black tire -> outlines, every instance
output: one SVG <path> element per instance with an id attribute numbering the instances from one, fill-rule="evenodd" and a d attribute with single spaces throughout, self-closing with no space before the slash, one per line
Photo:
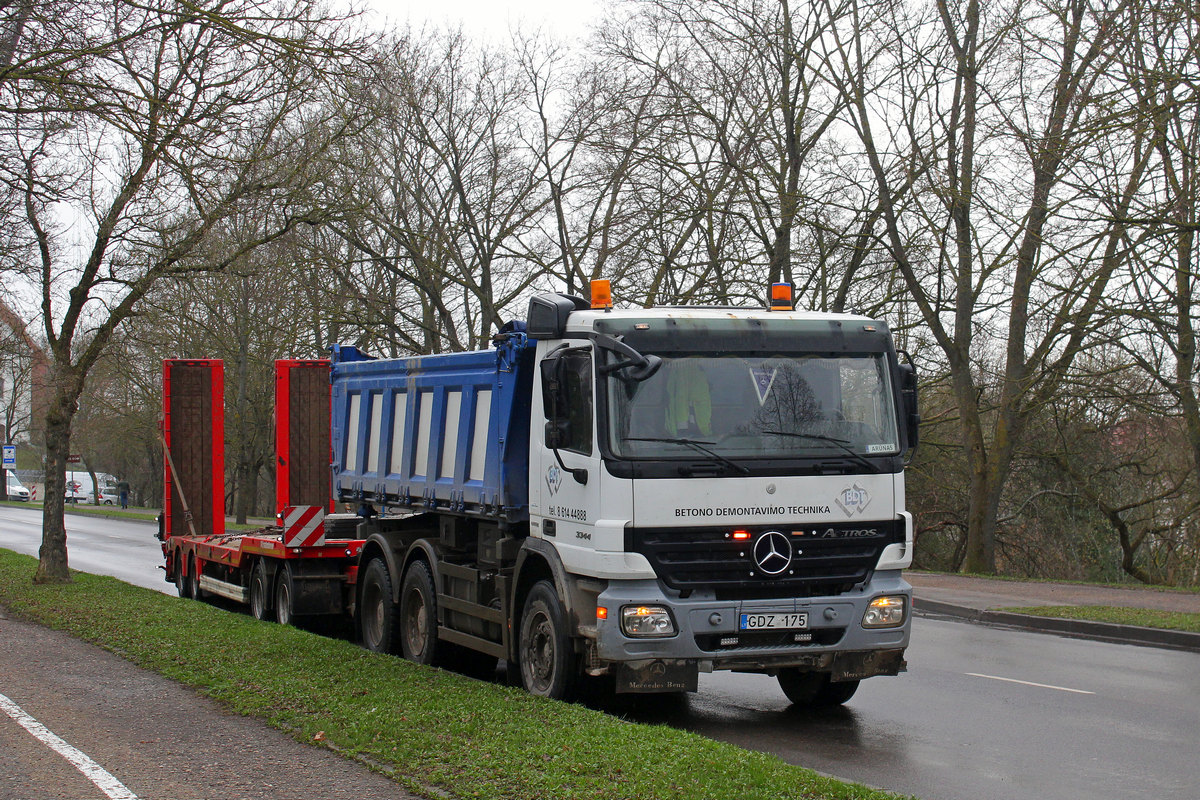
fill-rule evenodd
<path id="1" fill-rule="evenodd" d="M 399 614 L 397 606 L 393 600 L 393 586 L 388 566 L 382 558 L 375 558 L 370 561 L 364 571 L 359 609 L 360 629 L 364 647 L 374 652 L 395 654 L 399 652 L 398 621 Z"/>
<path id="2" fill-rule="evenodd" d="M 174 580 L 178 595 L 182 598 L 188 598 L 188 587 L 185 568 L 184 567 L 186 562 L 183 552 L 176 550 L 172 560 L 175 573 Z"/>
<path id="3" fill-rule="evenodd" d="M 422 664 L 433 665 L 438 656 L 438 625 L 436 592 L 430 568 L 424 561 L 416 560 L 407 568 L 401 589 L 399 608 L 399 634 L 401 653 L 408 660 Z"/>
<path id="4" fill-rule="evenodd" d="M 189 573 L 189 595 L 192 599 L 203 600 L 208 596 L 207 592 L 200 588 L 201 562 L 197 555 L 192 562 L 192 568 Z"/>
<path id="5" fill-rule="evenodd" d="M 292 569 L 289 563 L 285 562 L 277 572 L 274 593 L 274 608 L 276 621 L 282 625 L 295 625 L 297 621 L 293 603 L 295 591 Z"/>
<path id="6" fill-rule="evenodd" d="M 257 620 L 271 620 L 271 598 L 270 585 L 267 578 L 264 560 L 258 559 L 252 571 L 249 590 L 250 608 L 252 614 Z"/>
<path id="7" fill-rule="evenodd" d="M 831 682 L 829 673 L 803 671 L 793 668 L 779 670 L 778 681 L 783 692 L 795 705 L 810 708 L 820 708 L 840 705 L 848 701 L 855 693 L 859 685 L 857 680 L 837 682 Z"/>
<path id="8" fill-rule="evenodd" d="M 573 697 L 578 678 L 578 662 L 567 626 L 565 610 L 553 585 L 547 581 L 539 581 L 528 594 L 522 613 L 518 641 L 519 665 L 523 685 L 530 694 L 561 700 L 569 700 Z"/>

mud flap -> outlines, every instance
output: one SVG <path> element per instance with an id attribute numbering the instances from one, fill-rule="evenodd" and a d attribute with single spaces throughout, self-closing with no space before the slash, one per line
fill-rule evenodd
<path id="1" fill-rule="evenodd" d="M 908 668 L 904 657 L 904 649 L 834 653 L 831 671 L 831 680 L 835 682 L 857 680 L 880 675 L 896 675 Z"/>
<path id="2" fill-rule="evenodd" d="M 340 614 L 344 611 L 343 598 L 343 589 L 345 582 L 341 577 L 309 576 L 299 574 L 293 576 L 293 596 L 292 600 L 293 612 L 296 616 L 309 615 Z"/>
<path id="3" fill-rule="evenodd" d="M 621 693 L 635 693 L 696 692 L 698 687 L 698 665 L 696 661 L 669 659 L 654 659 L 622 663 L 618 665 L 616 677 L 616 692 Z"/>

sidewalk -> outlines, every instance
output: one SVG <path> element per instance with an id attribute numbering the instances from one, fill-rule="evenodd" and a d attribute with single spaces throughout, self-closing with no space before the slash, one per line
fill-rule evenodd
<path id="1" fill-rule="evenodd" d="M 1089 621 L 1048 618 L 1007 612 L 1004 608 L 1038 606 L 1115 606 L 1200 614 L 1200 594 L 1135 587 L 1128 588 L 1001 580 L 962 575 L 909 572 L 904 575 L 914 588 L 914 610 L 921 614 L 948 616 L 974 622 L 1056 633 L 1064 635 L 1114 642 L 1200 651 L 1200 634 Z"/>

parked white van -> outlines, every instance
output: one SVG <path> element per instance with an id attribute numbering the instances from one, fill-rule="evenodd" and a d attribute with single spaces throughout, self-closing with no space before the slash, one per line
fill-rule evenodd
<path id="1" fill-rule="evenodd" d="M 90 474 L 85 471 L 67 471 L 66 476 L 65 502 L 70 503 L 95 503 L 95 487 Z M 107 494 L 115 495 L 116 478 L 112 475 L 107 473 L 97 473 L 96 477 L 100 484 L 101 490 L 101 504 L 107 499 L 103 496 Z"/>
<path id="2" fill-rule="evenodd" d="M 13 501 L 30 501 L 31 497 L 31 493 L 20 481 L 14 473 L 6 471 L 6 499 Z"/>

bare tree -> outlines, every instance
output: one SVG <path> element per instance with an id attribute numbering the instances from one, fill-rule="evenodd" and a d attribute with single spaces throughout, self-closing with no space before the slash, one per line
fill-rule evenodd
<path id="1" fill-rule="evenodd" d="M 91 2 L 38 6 L 44 14 L 30 19 L 12 71 L 0 85 L 0 107 L 10 110 L 2 180 L 7 193 L 21 203 L 5 222 L 22 230 L 32 260 L 9 260 L 5 270 L 29 281 L 40 294 L 42 321 L 53 368 L 45 425 L 47 473 L 42 545 L 36 582 L 68 582 L 65 532 L 62 521 L 65 464 L 73 421 L 86 378 L 120 327 L 158 280 L 178 272 L 221 270 L 302 223 L 320 221 L 306 166 L 328 141 L 313 134 L 327 129 L 311 124 L 310 94 L 334 49 L 314 5 L 279 7 L 253 1 L 182 6 L 158 1 L 138 5 Z M 271 222 L 243 241 L 222 240 L 222 220 L 260 208 Z M 68 60 L 70 81 L 48 84 L 45 75 L 62 75 Z M 77 24 L 65 34 L 61 22 L 67 17 Z"/>
<path id="2" fill-rule="evenodd" d="M 502 323 L 502 310 L 529 287 L 539 273 L 537 218 L 547 206 L 536 173 L 537 155 L 531 144 L 533 119 L 525 107 L 525 86 L 519 68 L 506 54 L 467 42 L 461 34 L 435 31 L 397 39 L 380 50 L 374 74 L 360 76 L 349 93 L 368 109 L 374 122 L 363 137 L 338 152 L 335 170 L 350 186 L 346 213 L 331 230 L 342 240 L 320 243 L 339 278 L 337 290 L 348 296 L 376 339 L 397 353 L 477 348 L 489 340 L 492 331 Z"/>
<path id="3" fill-rule="evenodd" d="M 1129 87 L 1151 123 L 1155 161 L 1152 180 L 1138 196 L 1138 207 L 1129 210 L 1131 226 L 1143 232 L 1133 256 L 1131 274 L 1135 303 L 1115 309 L 1128 323 L 1124 331 L 1141 335 L 1124 337 L 1125 350 L 1176 402 L 1184 422 L 1194 472 L 1200 476 L 1200 399 L 1196 391 L 1200 365 L 1197 354 L 1197 294 L 1200 275 L 1196 265 L 1196 236 L 1200 226 L 1197 209 L 1200 198 L 1200 88 L 1196 81 L 1196 65 L 1200 55 L 1200 16 L 1194 4 L 1183 2 L 1149 4 L 1122 56 Z M 1200 477 L 1195 488 L 1200 492 Z"/>
<path id="4" fill-rule="evenodd" d="M 841 115 L 846 99 L 819 78 L 824 66 L 818 44 L 845 9 L 828 4 L 793 4 L 786 0 L 743 0 L 689 3 L 672 0 L 649 0 L 633 5 L 634 14 L 606 28 L 602 42 L 608 57 L 642 72 L 661 99 L 648 110 L 662 118 L 657 135 L 645 143 L 657 157 L 645 160 L 648 194 L 662 204 L 663 213 L 648 215 L 647 242 L 662 259 L 649 282 L 652 300 L 662 289 L 671 300 L 704 300 L 706 292 L 744 276 L 746 283 L 716 299 L 744 296 L 761 300 L 764 283 L 785 280 L 816 286 L 814 276 L 823 274 L 822 254 L 838 248 L 821 248 L 816 232 L 831 233 L 833 226 L 822 226 L 836 206 L 819 202 L 814 193 L 829 132 Z M 680 284 L 681 275 L 689 275 L 691 289 Z M 668 238 L 656 246 L 650 243 L 660 233 Z"/>
<path id="5" fill-rule="evenodd" d="M 0 300 L 0 403 L 0 414 L 3 418 L 3 442 L 11 443 L 31 434 L 34 409 L 34 391 L 35 375 L 45 363 L 45 353 L 28 333 L 25 323 L 12 309 Z"/>
<path id="6" fill-rule="evenodd" d="M 995 572 L 997 523 L 1005 485 L 1030 414 L 1053 396 L 1088 338 L 1116 271 L 1126 257 L 1124 215 L 1142 182 L 1150 150 L 1143 121 L 1128 112 L 1128 98 L 1109 73 L 1133 10 L 1128 3 L 1098 9 L 1085 2 L 985 4 L 973 0 L 961 7 L 939 2 L 929 18 L 888 3 L 858 3 L 853 26 L 828 39 L 841 66 L 836 81 L 850 104 L 852 125 L 878 186 L 887 244 L 910 293 L 951 371 L 970 479 L 964 569 L 975 572 Z M 919 213 L 900 214 L 907 179 L 924 175 Z M 996 387 L 994 410 L 980 404 L 989 383 Z M 1119 153 L 1119 169 L 1107 169 L 1113 152 Z"/>

